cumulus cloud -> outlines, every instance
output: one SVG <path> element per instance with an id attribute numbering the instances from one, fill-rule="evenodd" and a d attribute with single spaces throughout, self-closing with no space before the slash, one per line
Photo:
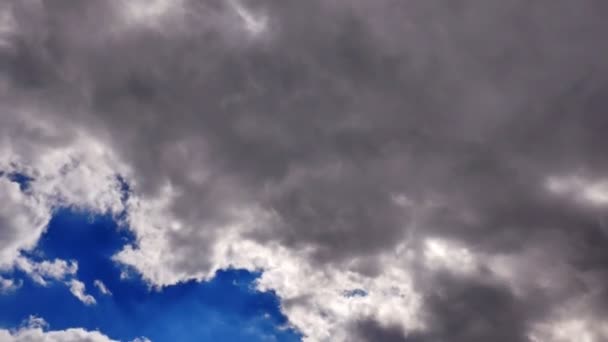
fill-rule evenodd
<path id="1" fill-rule="evenodd" d="M 121 186 L 116 174 L 126 171 L 109 159 L 108 153 L 100 143 L 83 136 L 68 138 L 71 133 L 62 128 L 58 128 L 55 123 L 44 122 L 44 118 L 37 119 L 30 117 L 26 109 L 16 107 L 7 109 L 16 111 L 0 117 L 0 130 L 2 134 L 0 141 L 0 196 L 3 202 L 0 213 L 0 269 L 9 269 L 15 266 L 21 252 L 32 249 L 48 224 L 54 210 L 61 207 L 72 207 L 78 210 L 88 210 L 94 213 L 109 213 L 118 214 L 123 210 Z M 8 176 L 16 174 L 28 177 L 27 187 L 22 186 Z M 9 131 L 16 133 L 18 137 L 9 139 Z M 25 265 L 22 259 L 21 266 Z"/>
<path id="2" fill-rule="evenodd" d="M 75 275 L 78 269 L 78 263 L 75 261 L 68 261 L 57 259 L 50 261 L 45 260 L 40 262 L 35 262 L 23 257 L 18 257 L 15 262 L 17 268 L 29 275 L 35 282 L 41 285 L 47 285 L 47 280 L 62 280 L 69 276 Z"/>
<path id="3" fill-rule="evenodd" d="M 11 330 L 0 329 L 0 341 L 3 342 L 118 342 L 97 331 L 88 331 L 81 328 L 71 328 L 63 330 L 48 330 L 49 325 L 42 317 L 30 316 L 22 325 L 20 328 Z M 139 337 L 129 342 L 152 342 L 145 337 Z"/>
<path id="4" fill-rule="evenodd" d="M 112 295 L 112 293 L 101 280 L 95 280 L 94 282 L 94 286 L 104 295 Z"/>
<path id="5" fill-rule="evenodd" d="M 95 305 L 96 301 L 94 297 L 86 293 L 86 287 L 84 283 L 75 279 L 71 279 L 68 283 L 69 288 L 71 293 L 79 300 L 86 305 Z"/>
<path id="6" fill-rule="evenodd" d="M 72 328 L 64 330 L 50 331 L 46 331 L 48 325 L 43 318 L 31 316 L 22 328 L 12 330 L 0 329 L 0 341 L 5 342 L 118 342 L 111 339 L 97 331 L 89 331 L 79 328 Z"/>
<path id="7" fill-rule="evenodd" d="M 289 320 L 311 341 L 395 340 L 400 341 L 566 341 L 572 333 L 600 342 L 608 294 L 606 273 L 608 236 L 605 220 L 607 162 L 604 154 L 606 118 L 606 4 L 596 0 L 490 1 L 264 1 L 156 1 L 149 7 L 138 1 L 82 1 L 76 5 L 63 1 L 10 1 L 0 11 L 0 167 L 5 173 L 20 172 L 34 178 L 26 191 L 4 176 L 0 181 L 0 264 L 11 268 L 21 251 L 33 247 L 55 207 L 70 206 L 101 212 L 125 213 L 124 222 L 136 235 L 136 241 L 114 257 L 116 261 L 132 266 L 153 286 L 160 287 L 189 279 L 208 279 L 219 268 L 232 266 L 263 270 L 258 287 L 277 291 Z M 77 279 L 69 283 L 74 294 L 94 302 Z M 343 296 L 352 289 L 363 289 L 367 296 Z M 117 175 L 130 185 L 127 200 Z"/>
<path id="8" fill-rule="evenodd" d="M 36 198 L 28 196 L 22 193 L 18 184 L 10 181 L 4 177 L 0 177 L 0 198 L 2 198 L 2 204 L 0 207 L 0 225 L 2 228 L 0 231 L 0 269 L 6 269 L 12 267 L 14 262 L 18 256 L 21 249 L 26 249 L 34 247 L 35 243 L 47 224 L 50 217 L 49 210 Z"/>

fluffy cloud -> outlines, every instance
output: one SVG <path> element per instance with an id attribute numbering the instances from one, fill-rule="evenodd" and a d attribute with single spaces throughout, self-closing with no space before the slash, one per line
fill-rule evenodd
<path id="1" fill-rule="evenodd" d="M 94 283 L 94 285 L 99 291 L 101 293 L 104 295 L 112 295 L 112 293 L 101 280 L 95 280 Z"/>
<path id="2" fill-rule="evenodd" d="M 76 279 L 72 279 L 68 284 L 71 293 L 83 303 L 86 305 L 95 305 L 96 301 L 94 297 L 86 293 L 86 287 L 84 283 Z"/>
<path id="3" fill-rule="evenodd" d="M 62 1 L 10 1 L 1 11 L 0 48 L 0 166 L 5 173 L 21 172 L 34 178 L 25 192 L 5 177 L 0 178 L 0 194 L 8 204 L 0 209 L 0 264 L 11 267 L 22 249 L 32 248 L 56 206 L 72 206 L 99 212 L 126 213 L 124 220 L 138 240 L 115 256 L 115 260 L 134 267 L 155 287 L 190 279 L 209 279 L 217 269 L 230 266 L 265 270 L 258 287 L 277 291 L 289 320 L 311 340 L 494 341 L 563 341 L 574 333 L 600 342 L 608 297 L 606 272 L 608 231 L 604 225 L 607 165 L 604 156 L 606 117 L 606 5 L 597 1 L 458 1 L 280 1 L 158 1 L 144 8 L 139 1 L 82 1 L 76 5 Z M 127 181 L 131 192 L 126 200 L 117 174 Z M 366 295 L 344 296 L 359 288 Z"/>
<path id="4" fill-rule="evenodd" d="M 74 328 L 56 331 L 45 331 L 48 325 L 43 319 L 32 316 L 22 328 L 12 331 L 0 329 L 0 341 L 5 342 L 117 342 L 96 331 L 88 331 L 78 328 Z"/>
<path id="5" fill-rule="evenodd" d="M 42 285 L 46 285 L 48 280 L 61 280 L 69 276 L 75 275 L 78 269 L 78 264 L 74 261 L 67 261 L 59 259 L 51 261 L 34 262 L 24 257 L 20 257 L 16 259 L 15 263 L 18 268 L 30 276 L 36 282 Z"/>
<path id="6" fill-rule="evenodd" d="M 0 195 L 3 203 L 0 207 L 0 224 L 1 228 L 0 233 L 0 269 L 5 269 L 12 266 L 19 254 L 20 249 L 32 248 L 47 224 L 50 218 L 50 214 L 48 208 L 41 204 L 39 199 L 23 194 L 20 189 L 18 184 L 14 183 L 3 177 L 0 177 Z"/>
<path id="7" fill-rule="evenodd" d="M 100 333 L 95 331 L 88 331 L 78 328 L 74 328 L 58 331 L 50 331 L 46 332 L 39 328 L 29 329 L 21 329 L 15 332 L 10 332 L 6 330 L 0 330 L 0 341 L 5 342 L 111 342 L 115 341 Z"/>

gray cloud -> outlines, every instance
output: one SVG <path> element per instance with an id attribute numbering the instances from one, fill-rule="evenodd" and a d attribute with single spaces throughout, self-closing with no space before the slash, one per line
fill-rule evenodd
<path id="1" fill-rule="evenodd" d="M 513 294 L 507 287 L 480 279 L 459 279 L 451 275 L 441 274 L 434 279 L 433 289 L 427 296 L 426 301 L 429 309 L 427 313 L 431 331 L 414 338 L 414 340 L 427 341 L 485 341 L 489 340 L 504 341 L 531 341 L 527 335 L 530 327 L 526 326 L 538 309 L 533 306 L 534 302 L 524 303 Z"/>
<path id="2" fill-rule="evenodd" d="M 378 322 L 371 320 L 365 320 L 356 323 L 353 330 L 357 333 L 361 341 L 376 341 L 399 342 L 408 342 L 411 340 L 411 336 L 407 338 L 404 333 L 400 327 L 385 327 L 381 326 Z"/>
<path id="3" fill-rule="evenodd" d="M 251 1 L 246 8 L 268 18 L 267 27 L 257 36 L 246 32 L 233 9 L 222 1 L 184 1 L 181 7 L 141 25 L 126 17 L 120 1 L 47 1 L 11 2 L 16 23 L 9 47 L 0 47 L 0 69 L 10 103 L 28 102 L 51 110 L 52 120 L 84 130 L 107 142 L 134 169 L 134 192 L 154 196 L 168 183 L 177 191 L 170 212 L 186 224 L 186 229 L 167 233 L 172 248 L 179 251 L 174 267 L 186 273 L 200 267 L 224 224 L 233 220 L 233 209 L 254 204 L 277 215 L 273 224 L 251 231 L 251 237 L 265 243 L 276 242 L 293 250 L 313 249 L 313 261 L 319 265 L 342 265 L 355 258 L 367 259 L 367 275 L 381 272 L 383 265 L 373 258 L 407 240 L 415 247 L 428 237 L 454 238 L 478 253 L 515 254 L 531 246 L 543 249 L 551 238 L 570 248 L 557 258 L 572 266 L 569 279 L 605 272 L 607 230 L 601 222 L 606 211 L 554 195 L 543 186 L 549 176 L 579 174 L 591 180 L 605 177 L 607 166 L 604 154 L 606 75 L 606 5 L 600 1 L 394 1 Z M 431 332 L 421 333 L 419 341 L 528 341 L 529 320 L 542 319 L 504 284 L 489 285 L 440 275 L 422 287 Z M 353 331 L 367 339 L 399 340 L 399 333 L 368 320 L 353 327 Z M 10 125 L 13 117 L 7 109 L 0 119 Z M 590 290 L 571 290 L 562 301 Z M 405 206 L 394 199 L 401 194 L 411 202 Z M 594 280 L 587 286 L 600 287 L 602 282 Z"/>

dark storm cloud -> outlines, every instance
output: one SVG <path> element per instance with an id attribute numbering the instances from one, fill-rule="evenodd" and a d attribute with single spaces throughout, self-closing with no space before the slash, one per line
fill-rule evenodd
<path id="1" fill-rule="evenodd" d="M 353 324 L 353 335 L 355 340 L 368 341 L 431 342 L 481 342 L 485 341 L 510 342 L 531 342 L 530 333 L 532 326 L 550 312 L 551 300 L 541 291 L 533 291 L 525 296 L 517 296 L 508 285 L 502 283 L 486 270 L 472 275 L 458 275 L 445 271 L 430 273 L 421 271 L 415 285 L 424 295 L 425 306 L 421 311 L 427 328 L 423 330 L 413 330 L 406 331 L 400 326 L 386 326 L 377 321 L 369 320 L 359 321 Z"/>
<path id="2" fill-rule="evenodd" d="M 411 331 L 406 333 L 400 326 L 383 326 L 379 322 L 370 320 L 357 322 L 353 330 L 353 335 L 363 341 L 428 342 L 481 342 L 485 341 L 524 342 L 529 342 L 527 321 L 531 319 L 533 308 L 515 298 L 508 288 L 499 284 L 492 284 L 479 279 L 466 279 L 458 278 L 448 274 L 440 274 L 435 277 L 429 291 L 425 295 L 426 310 L 424 314 L 426 323 L 429 328 L 425 331 Z"/>
<path id="3" fill-rule="evenodd" d="M 433 290 L 428 293 L 425 300 L 429 309 L 427 323 L 431 328 L 430 332 L 421 334 L 417 339 L 421 341 L 431 341 L 478 342 L 490 340 L 500 342 L 519 342 L 530 341 L 527 335 L 530 327 L 526 326 L 528 321 L 533 318 L 535 307 L 529 303 L 524 303 L 514 296 L 510 289 L 506 286 L 482 279 L 463 279 L 447 274 L 439 274 L 433 281 Z"/>
<path id="4" fill-rule="evenodd" d="M 168 14 L 151 27 L 133 24 L 121 16 L 121 2 L 13 1 L 18 26 L 9 46 L 0 51 L 0 66 L 13 92 L 48 105 L 66 109 L 56 114 L 106 139 L 122 157 L 133 165 L 139 193 L 154 194 L 168 181 L 179 194 L 172 206 L 173 213 L 193 228 L 171 233 L 172 244 L 185 254 L 181 266 L 186 271 L 205 256 L 204 245 L 222 222 L 230 220 L 231 209 L 253 203 L 277 213 L 278 224 L 251 233 L 261 241 L 274 240 L 293 248 L 314 247 L 316 261 L 332 264 L 356 257 L 374 256 L 403 242 L 415 219 L 414 244 L 428 236 L 441 236 L 462 241 L 478 252 L 514 252 L 534 242 L 542 248 L 545 234 L 581 245 L 568 254 L 581 268 L 604 269 L 606 264 L 606 229 L 597 222 L 601 213 L 548 193 L 543 185 L 548 176 L 583 172 L 593 178 L 606 175 L 606 102 L 607 7 L 604 1 L 381 1 L 252 1 L 251 10 L 268 16 L 268 28 L 257 37 L 247 34 L 233 9 L 222 1 L 185 1 L 183 14 Z M 427 299 L 434 335 L 425 341 L 506 341 L 524 341 L 528 308 L 505 289 L 441 278 Z M 399 336 L 398 332 L 383 330 L 368 322 L 358 325 L 364 336 Z M 403 193 L 414 203 L 431 203 L 421 216 L 417 205 L 403 207 L 393 199 Z M 194 247 L 188 243 L 192 236 L 203 236 Z M 204 173 L 202 181 L 193 171 Z"/>
<path id="5" fill-rule="evenodd" d="M 353 329 L 357 335 L 359 339 L 354 341 L 375 341 L 398 342 L 410 342 L 410 339 L 406 338 L 405 334 L 400 327 L 383 327 L 378 322 L 371 320 L 365 320 L 356 323 Z"/>

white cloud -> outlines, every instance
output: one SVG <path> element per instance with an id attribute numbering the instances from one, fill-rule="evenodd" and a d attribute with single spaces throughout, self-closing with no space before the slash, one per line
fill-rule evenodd
<path id="1" fill-rule="evenodd" d="M 283 301 L 283 309 L 293 325 L 306 335 L 305 341 L 349 341 L 349 325 L 361 319 L 375 319 L 387 324 L 400 326 L 409 330 L 423 327 L 418 315 L 421 305 L 421 297 L 414 291 L 408 265 L 409 258 L 406 250 L 402 248 L 383 254 L 380 262 L 386 265 L 380 275 L 368 276 L 352 271 L 348 265 L 338 265 L 319 268 L 311 263 L 307 253 L 296 253 L 278 245 L 264 245 L 243 239 L 228 237 L 217 244 L 216 258 L 218 269 L 230 265 L 250 269 L 263 269 L 264 272 L 258 282 L 258 290 L 274 290 Z M 368 295 L 351 298 L 343 295 L 345 290 L 363 288 Z"/>
<path id="2" fill-rule="evenodd" d="M 231 5 L 238 16 L 242 21 L 243 26 L 247 32 L 254 36 L 264 32 L 267 28 L 268 22 L 268 17 L 264 15 L 254 13 L 250 10 L 245 7 L 243 3 L 238 0 L 228 0 L 229 4 Z"/>
<path id="3" fill-rule="evenodd" d="M 86 293 L 86 287 L 84 283 L 76 279 L 72 279 L 67 283 L 70 289 L 70 292 L 83 303 L 86 305 L 95 305 L 96 301 L 94 297 Z"/>
<path id="4" fill-rule="evenodd" d="M 349 325 L 360 319 L 376 319 L 388 324 L 394 324 L 409 329 L 422 328 L 418 315 L 421 303 L 420 297 L 413 289 L 408 268 L 408 250 L 403 247 L 385 254 L 381 262 L 386 265 L 379 276 L 366 276 L 350 270 L 350 266 L 341 267 L 329 265 L 321 269 L 311 264 L 309 252 L 303 251 L 297 252 L 275 243 L 264 244 L 245 238 L 246 233 L 258 225 L 269 224 L 273 218 L 273 214 L 252 210 L 241 214 L 241 221 L 225 226 L 220 237 L 216 239 L 208 253 L 209 262 L 201 264 L 190 272 L 177 271 L 175 264 L 183 255 L 170 250 L 168 227 L 186 224 L 171 216 L 164 206 L 171 201 L 171 191 L 167 190 L 153 200 L 134 199 L 134 205 L 130 206 L 130 225 L 138 235 L 138 248 L 128 247 L 115 256 L 116 260 L 134 267 L 154 286 L 162 286 L 189 279 L 210 279 L 217 270 L 231 267 L 264 271 L 256 286 L 260 291 L 273 290 L 282 300 L 282 309 L 288 317 L 291 324 L 306 335 L 305 341 L 348 341 Z M 366 290 L 367 296 L 350 298 L 343 295 L 345 290 L 360 288 Z M 197 245 L 194 236 L 190 244 L 182 247 L 189 248 Z"/>
<path id="5" fill-rule="evenodd" d="M 89 331 L 79 328 L 72 328 L 64 330 L 54 331 L 44 331 L 49 325 L 41 318 L 31 316 L 24 326 L 15 330 L 0 329 L 0 342 L 117 342 L 97 331 Z"/>
<path id="6" fill-rule="evenodd" d="M 469 273 L 475 270 L 476 266 L 476 261 L 472 254 L 468 249 L 453 242 L 447 240 L 435 238 L 425 239 L 424 248 L 424 256 L 427 266 L 433 269 L 439 269 L 444 268 L 454 272 Z"/>
<path id="7" fill-rule="evenodd" d="M 18 257 L 15 262 L 16 267 L 29 275 L 36 283 L 43 285 L 47 285 L 47 280 L 62 280 L 68 276 L 76 274 L 78 267 L 78 263 L 75 261 L 68 261 L 57 259 L 50 261 L 35 262 L 23 257 Z"/>
<path id="8" fill-rule="evenodd" d="M 0 295 L 5 294 L 12 292 L 16 290 L 21 286 L 21 282 L 15 281 L 14 279 L 10 279 L 6 278 L 0 276 Z"/>
<path id="9" fill-rule="evenodd" d="M 162 18 L 173 10 L 180 7 L 180 0 L 146 0 L 148 1 L 137 0 L 121 1 L 122 12 L 128 23 L 142 25 L 149 25 L 147 26 L 158 24 Z"/>
<path id="10" fill-rule="evenodd" d="M 48 224 L 53 210 L 60 207 L 71 207 L 97 213 L 120 213 L 123 209 L 120 184 L 116 177 L 118 173 L 128 175 L 128 171 L 120 165 L 107 147 L 87 134 L 79 133 L 68 124 L 52 123 L 45 121 L 44 117 L 37 117 L 29 110 L 12 108 L 16 112 L 15 117 L 7 116 L 0 117 L 0 134 L 8 136 L 11 131 L 23 132 L 18 137 L 8 140 L 0 138 L 0 171 L 4 173 L 0 178 L 0 198 L 2 202 L 0 209 L 0 270 L 15 267 L 17 262 L 27 271 L 28 261 L 19 259 L 20 250 L 32 250 Z M 5 176 L 12 173 L 24 174 L 32 178 L 26 190 L 22 191 L 17 183 L 11 181 Z M 33 269 L 40 275 L 53 276 L 52 272 L 59 270 L 51 268 L 57 264 L 43 263 Z"/>
<path id="11" fill-rule="evenodd" d="M 22 323 L 22 327 L 37 328 L 45 329 L 49 327 L 49 325 L 44 318 L 35 316 L 34 315 L 30 315 L 27 320 Z"/>
<path id="12" fill-rule="evenodd" d="M 50 216 L 50 208 L 44 204 L 42 199 L 38 196 L 32 195 L 27 195 L 21 192 L 19 185 L 3 177 L 0 177 L 0 198 L 2 202 L 0 206 L 0 269 L 6 269 L 11 267 L 18 256 L 20 250 L 33 248 L 39 237 L 48 223 Z"/>
<path id="13" fill-rule="evenodd" d="M 170 285 L 187 278 L 196 279 L 205 279 L 212 275 L 212 269 L 203 269 L 196 273 L 175 272 L 173 265 L 177 262 L 180 257 L 179 253 L 175 253 L 167 243 L 171 230 L 177 230 L 185 224 L 171 213 L 169 208 L 177 194 L 168 183 L 157 197 L 139 197 L 133 194 L 129 200 L 128 209 L 128 222 L 130 227 L 137 235 L 139 249 L 128 245 L 114 257 L 115 260 L 134 267 L 154 285 Z"/>
<path id="14" fill-rule="evenodd" d="M 101 280 L 95 280 L 94 282 L 94 286 L 97 287 L 100 292 L 105 295 L 112 295 L 112 293 Z"/>
<path id="15" fill-rule="evenodd" d="M 548 190 L 559 195 L 567 196 L 571 196 L 574 200 L 594 206 L 600 207 L 604 207 L 608 206 L 608 180 L 603 179 L 597 180 L 588 179 L 577 175 L 571 175 L 573 176 L 555 177 L 549 177 L 547 180 L 545 185 Z"/>
<path id="16" fill-rule="evenodd" d="M 586 317 L 578 317 L 542 323 L 535 326 L 530 336 L 532 342 L 603 342 L 608 340 L 608 323 L 590 318 Z"/>
<path id="17" fill-rule="evenodd" d="M 132 342 L 151 342 L 151 340 L 145 337 L 138 337 L 131 341 Z"/>

